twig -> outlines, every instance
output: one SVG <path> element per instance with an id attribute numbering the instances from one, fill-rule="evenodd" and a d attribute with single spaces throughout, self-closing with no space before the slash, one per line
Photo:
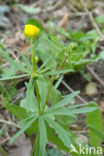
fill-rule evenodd
<path id="1" fill-rule="evenodd" d="M 5 140 L 0 141 L 0 145 L 2 145 L 6 142 L 10 140 L 9 136 L 8 138 L 4 139 Z"/>
<path id="2" fill-rule="evenodd" d="M 15 54 L 15 53 L 11 51 L 10 53 L 15 60 L 16 60 L 17 62 L 18 58 Z"/>
<path id="3" fill-rule="evenodd" d="M 104 81 L 91 69 L 87 64 L 86 68 L 97 81 L 104 87 Z"/>
<path id="4" fill-rule="evenodd" d="M 10 65 L 10 63 L 6 62 L 8 63 L 3 64 L 0 69 L 4 68 L 5 67 Z"/>
<path id="5" fill-rule="evenodd" d="M 0 118 L 0 122 L 3 123 L 16 127 L 20 129 L 22 127 L 12 122 L 1 119 Z"/>
<path id="6" fill-rule="evenodd" d="M 84 16 L 89 14 L 86 12 L 80 12 L 74 13 L 70 12 L 69 14 L 70 18 L 72 16 L 78 17 L 76 16 Z"/>
<path id="7" fill-rule="evenodd" d="M 104 40 L 104 35 L 103 35 L 95 21 L 94 21 L 92 13 L 89 11 L 84 1 L 85 0 L 80 0 L 85 10 L 88 14 L 91 21 L 93 25 L 97 31 L 102 40 Z"/>
<path id="8" fill-rule="evenodd" d="M 68 90 L 69 91 L 72 93 L 75 91 L 64 81 L 62 81 L 62 83 Z M 82 102 L 85 104 L 87 104 L 89 103 L 85 100 L 79 95 L 75 96 Z"/>

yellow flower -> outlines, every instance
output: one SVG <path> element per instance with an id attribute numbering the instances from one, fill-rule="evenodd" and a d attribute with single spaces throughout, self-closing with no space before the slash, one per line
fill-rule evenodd
<path id="1" fill-rule="evenodd" d="M 26 37 L 33 38 L 37 37 L 39 35 L 40 31 L 36 26 L 31 24 L 27 24 L 26 26 L 25 24 L 24 34 Z"/>

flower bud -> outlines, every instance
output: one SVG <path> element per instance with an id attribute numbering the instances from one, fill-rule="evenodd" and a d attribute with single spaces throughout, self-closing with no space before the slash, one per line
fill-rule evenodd
<path id="1" fill-rule="evenodd" d="M 31 77 L 34 79 L 37 79 L 39 76 L 39 74 L 35 72 L 36 73 L 32 73 Z"/>
<path id="2" fill-rule="evenodd" d="M 35 57 L 35 62 L 38 63 L 39 61 L 39 59 L 36 55 Z"/>
<path id="3" fill-rule="evenodd" d="M 72 42 L 71 42 L 69 46 L 70 48 L 70 50 L 72 50 L 76 47 L 76 43 Z"/>

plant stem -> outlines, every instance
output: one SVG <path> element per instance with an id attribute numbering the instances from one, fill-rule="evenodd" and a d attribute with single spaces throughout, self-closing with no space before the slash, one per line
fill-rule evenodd
<path id="1" fill-rule="evenodd" d="M 51 81 L 51 83 L 48 90 L 47 94 L 46 99 L 43 106 L 42 113 L 42 115 L 44 111 L 49 97 L 53 84 L 54 80 L 56 79 L 56 75 L 54 75 Z M 59 71 L 62 67 L 66 61 L 68 57 L 68 56 L 67 54 L 65 58 L 59 67 L 58 70 Z"/>
<path id="2" fill-rule="evenodd" d="M 31 59 L 33 68 L 33 72 L 37 71 L 36 70 L 36 62 L 34 58 L 33 49 L 33 38 L 31 38 Z"/>
<path id="3" fill-rule="evenodd" d="M 7 156 L 7 155 L 3 148 L 1 147 L 3 146 L 0 146 L 0 150 L 2 154 L 2 156 Z"/>
<path id="4" fill-rule="evenodd" d="M 41 113 L 40 100 L 40 95 L 37 83 L 36 79 L 35 81 L 35 85 L 36 95 L 38 102 L 38 109 L 40 115 Z"/>
<path id="5" fill-rule="evenodd" d="M 38 156 L 39 146 L 39 138 L 38 134 L 37 134 L 34 145 L 33 147 L 31 156 Z"/>
<path id="6" fill-rule="evenodd" d="M 33 69 L 33 73 L 37 72 L 36 71 L 36 62 L 34 58 L 33 49 L 33 38 L 31 38 L 31 58 Z M 38 108 L 39 114 L 41 114 L 40 101 L 40 95 L 37 83 L 36 78 L 35 81 L 35 87 L 36 95 L 38 102 Z"/>

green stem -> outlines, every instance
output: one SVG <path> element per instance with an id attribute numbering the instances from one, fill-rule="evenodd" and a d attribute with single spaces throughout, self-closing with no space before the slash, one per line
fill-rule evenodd
<path id="1" fill-rule="evenodd" d="M 32 151 L 32 156 L 38 156 L 39 152 L 39 138 L 38 134 L 37 134 L 34 145 Z"/>
<path id="2" fill-rule="evenodd" d="M 40 115 L 41 113 L 40 100 L 40 95 L 37 83 L 36 79 L 35 81 L 35 85 L 36 95 L 38 102 L 38 109 Z"/>
<path id="3" fill-rule="evenodd" d="M 37 72 L 36 71 L 36 62 L 34 58 L 33 49 L 33 38 L 31 38 L 31 58 L 33 69 L 33 73 Z M 38 102 L 38 106 L 39 114 L 41 114 L 40 101 L 40 95 L 37 83 L 36 79 L 35 82 L 35 87 L 36 95 Z"/>
<path id="4" fill-rule="evenodd" d="M 54 76 L 53 77 L 51 81 L 51 83 L 49 87 L 45 101 L 43 106 L 42 113 L 42 115 L 44 111 L 49 97 L 53 84 L 54 80 L 56 79 L 56 75 Z M 59 67 L 58 70 L 59 71 L 62 67 L 66 61 L 68 57 L 68 55 L 67 55 Z"/>
<path id="5" fill-rule="evenodd" d="M 2 147 L 1 145 L 0 147 L 0 151 L 2 154 L 2 156 L 7 156 L 7 155 L 3 148 Z"/>
<path id="6" fill-rule="evenodd" d="M 31 38 L 31 59 L 33 68 L 33 72 L 36 72 L 36 62 L 34 58 L 33 49 L 33 38 Z"/>

